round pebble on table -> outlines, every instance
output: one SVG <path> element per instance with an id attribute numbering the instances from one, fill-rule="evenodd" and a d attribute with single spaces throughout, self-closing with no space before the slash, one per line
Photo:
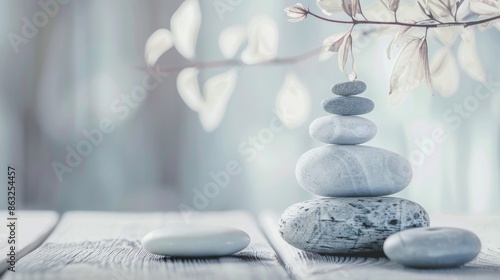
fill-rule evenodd
<path id="1" fill-rule="evenodd" d="M 302 250 L 318 253 L 339 254 L 373 253 L 382 252 L 384 241 L 391 235 L 404 229 L 429 226 L 429 217 L 426 211 L 417 203 L 404 199 L 392 197 L 374 197 L 336 198 L 325 198 L 303 201 L 291 206 L 284 211 L 279 220 L 279 230 L 284 240 L 293 246 Z"/>
<path id="2" fill-rule="evenodd" d="M 333 85 L 331 89 L 332 93 L 343 96 L 356 95 L 363 93 L 366 89 L 367 87 L 365 83 L 361 81 L 357 80 L 356 80 L 348 82 L 340 83 Z"/>
<path id="3" fill-rule="evenodd" d="M 217 257 L 230 255 L 239 252 L 248 246 L 250 242 L 250 237 L 243 231 L 235 228 L 227 227 L 204 225 L 178 225 L 156 230 L 144 236 L 141 242 L 144 249 L 153 254 L 177 257 Z"/>
<path id="4" fill-rule="evenodd" d="M 329 115 L 314 120 L 309 127 L 309 132 L 311 137 L 319 141 L 327 144 L 350 145 L 362 144 L 374 138 L 377 132 L 377 127 L 373 122 L 365 118 L 354 116 L 337 116 Z"/>
<path id="5" fill-rule="evenodd" d="M 324 110 L 329 113 L 348 116 L 353 115 L 361 115 L 366 114 L 370 112 L 374 109 L 374 102 L 367 98 L 355 96 L 339 96 L 341 97 L 328 98 L 323 100 L 321 105 Z"/>
<path id="6" fill-rule="evenodd" d="M 463 229 L 447 227 L 431 227 L 429 228 L 422 228 L 405 230 L 390 236 L 385 242 L 383 248 L 385 253 L 388 258 L 409 267 L 422 268 L 441 268 L 456 267 L 464 264 L 474 259 L 479 253 L 481 249 L 481 243 L 478 237 L 473 233 Z"/>

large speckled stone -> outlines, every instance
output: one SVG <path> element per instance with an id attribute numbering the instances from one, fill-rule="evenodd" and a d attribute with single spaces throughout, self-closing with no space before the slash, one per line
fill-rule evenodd
<path id="1" fill-rule="evenodd" d="M 406 230 L 390 236 L 385 242 L 383 248 L 387 257 L 406 266 L 422 268 L 443 268 L 460 266 L 474 259 L 479 253 L 481 249 L 481 243 L 478 237 L 473 233 L 464 229 L 445 227 L 432 227 Z"/>
<path id="2" fill-rule="evenodd" d="M 374 109 L 374 102 L 368 98 L 353 96 L 343 96 L 339 97 L 329 98 L 323 100 L 321 105 L 324 110 L 329 113 L 334 114 L 349 116 L 350 115 L 359 115 L 366 114 L 370 112 Z"/>
<path id="3" fill-rule="evenodd" d="M 321 142 L 329 144 L 351 145 L 362 144 L 372 139 L 377 134 L 377 126 L 371 121 L 362 117 L 352 116 L 337 116 L 329 115 L 314 120 L 309 127 L 309 133 L 311 137 Z"/>
<path id="4" fill-rule="evenodd" d="M 295 247 L 309 252 L 336 254 L 361 253 L 371 253 L 382 252 L 385 239 L 395 233 L 405 229 L 429 226 L 429 217 L 426 211 L 417 203 L 404 199 L 389 197 L 382 197 L 374 198 L 366 197 L 364 198 L 326 198 L 304 201 L 291 206 L 284 211 L 279 221 L 279 230 L 284 240 Z"/>
<path id="5" fill-rule="evenodd" d="M 361 145 L 352 146 L 332 145 L 326 145 L 308 151 L 301 156 L 296 165 L 296 177 L 299 184 L 305 189 L 317 195 L 330 197 L 379 196 L 392 194 L 403 190 L 410 182 L 413 174 L 411 164 L 403 157 L 393 152 L 379 148 Z"/>
<path id="6" fill-rule="evenodd" d="M 339 83 L 332 86 L 331 91 L 335 94 L 345 96 L 353 95 L 357 95 L 362 93 L 366 90 L 367 86 L 364 82 L 358 80 L 354 80 L 349 82 Z"/>

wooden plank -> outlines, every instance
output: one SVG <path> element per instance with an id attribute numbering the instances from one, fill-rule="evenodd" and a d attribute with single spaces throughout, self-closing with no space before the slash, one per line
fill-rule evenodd
<path id="1" fill-rule="evenodd" d="M 16 225 L 16 245 L 16 259 L 18 260 L 33 250 L 45 240 L 57 223 L 59 216 L 56 212 L 48 211 L 17 211 L 16 214 L 17 220 L 15 221 Z M 8 244 L 8 238 L 10 235 L 10 230 L 6 225 L 7 223 L 8 211 L 0 211 L 0 219 L 4 221 L 0 229 L 0 275 L 8 269 L 7 256 L 10 252 L 10 248 L 12 244 Z"/>
<path id="2" fill-rule="evenodd" d="M 453 269 L 413 269 L 404 267 L 383 257 L 362 257 L 323 255 L 303 251 L 295 248 L 286 243 L 281 237 L 278 231 L 277 224 L 279 217 L 277 213 L 265 212 L 260 215 L 259 220 L 264 231 L 291 276 L 296 279 L 413 279 L 417 280 L 438 279 L 500 279 L 500 217 L 463 217 L 438 214 L 431 215 L 431 226 L 453 226 L 466 228 L 478 234 L 482 241 L 482 251 L 476 259 L 462 267 Z"/>
<path id="3" fill-rule="evenodd" d="M 129 213 L 69 212 L 64 215 L 56 229 L 41 246 L 18 262 L 18 272 L 6 275 L 5 279 L 23 278 L 28 279 L 185 279 L 289 279 L 289 275 L 279 262 L 277 256 L 260 230 L 252 216 L 244 212 L 224 212 L 196 214 L 189 220 L 193 223 L 233 226 L 244 230 L 251 236 L 251 242 L 248 248 L 230 257 L 218 258 L 192 259 L 171 258 L 152 255 L 141 248 L 140 241 L 144 235 L 155 229 L 184 222 L 179 213 Z"/>

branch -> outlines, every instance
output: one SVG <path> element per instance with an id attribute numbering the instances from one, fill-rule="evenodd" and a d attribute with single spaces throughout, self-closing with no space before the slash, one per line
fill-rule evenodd
<path id="1" fill-rule="evenodd" d="M 310 15 L 319 19 L 330 22 L 344 24 L 354 24 L 352 25 L 360 24 L 383 25 L 388 25 L 405 26 L 427 28 L 437 28 L 453 26 L 462 26 L 465 28 L 469 26 L 479 25 L 480 24 L 500 19 L 500 15 L 492 17 L 479 20 L 469 21 L 460 21 L 446 22 L 427 24 L 420 24 L 392 21 L 393 22 L 385 21 L 359 20 L 354 19 L 349 21 L 332 19 L 326 18 L 320 15 L 314 13 L 309 10 L 304 10 L 306 15 Z"/>
<path id="2" fill-rule="evenodd" d="M 242 61 L 237 59 L 223 60 L 203 62 L 193 62 L 193 63 L 181 66 L 177 66 L 162 68 L 162 66 L 156 66 L 155 71 L 165 73 L 178 72 L 186 68 L 190 67 L 194 67 L 198 69 L 210 69 L 226 67 L 233 66 L 254 66 L 271 65 L 288 64 L 292 64 L 300 62 L 306 60 L 315 56 L 320 53 L 323 47 L 320 47 L 297 55 L 283 58 L 277 58 L 268 60 L 253 64 L 246 64 Z"/>

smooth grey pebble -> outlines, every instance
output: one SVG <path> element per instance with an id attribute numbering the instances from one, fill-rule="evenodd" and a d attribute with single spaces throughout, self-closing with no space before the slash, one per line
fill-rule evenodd
<path id="1" fill-rule="evenodd" d="M 375 123 L 365 118 L 354 116 L 337 116 L 329 115 L 314 120 L 309 127 L 309 133 L 311 137 L 321 142 L 328 144 L 351 145 L 361 144 L 367 142 L 375 137 L 377 130 Z"/>
<path id="2" fill-rule="evenodd" d="M 405 158 L 391 151 L 375 147 L 360 145 L 351 146 L 341 145 L 326 145 L 308 151 L 301 156 L 296 165 L 296 177 L 299 184 L 305 189 L 320 196 L 335 197 L 376 196 L 389 195 L 403 190 L 411 181 L 413 172 L 410 162 Z"/>
<path id="3" fill-rule="evenodd" d="M 481 249 L 481 243 L 478 237 L 473 233 L 464 229 L 447 227 L 431 227 L 429 228 L 422 228 L 405 230 L 390 236 L 385 242 L 383 248 L 385 253 L 388 258 L 409 267 L 424 268 L 441 268 L 456 267 L 464 264 L 474 259 L 479 253 Z"/>
<path id="4" fill-rule="evenodd" d="M 329 113 L 348 116 L 353 115 L 359 115 L 366 114 L 372 111 L 375 106 L 373 101 L 367 98 L 355 96 L 339 96 L 341 97 L 328 98 L 323 100 L 321 105 L 324 110 Z"/>
<path id="5" fill-rule="evenodd" d="M 363 93 L 366 89 L 367 88 L 366 84 L 362 81 L 358 80 L 353 80 L 355 81 L 343 82 L 345 83 L 340 83 L 333 85 L 331 89 L 332 93 L 343 96 L 356 95 Z"/>

